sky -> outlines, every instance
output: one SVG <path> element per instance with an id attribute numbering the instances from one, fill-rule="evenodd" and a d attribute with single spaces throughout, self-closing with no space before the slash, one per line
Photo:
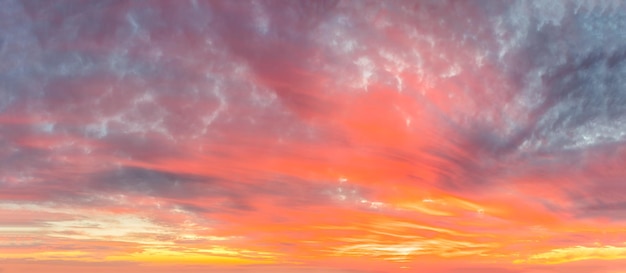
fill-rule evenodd
<path id="1" fill-rule="evenodd" d="M 311 0 L 219 1 L 62 1 L 0 0 L 0 273 L 50 272 L 106 272 L 197 273 L 201 272 L 348 273 L 420 272 L 439 273 L 625 273 L 626 264 L 626 30 L 626 2 L 617 0 L 452 1 L 438 0 L 402 1 Z"/>

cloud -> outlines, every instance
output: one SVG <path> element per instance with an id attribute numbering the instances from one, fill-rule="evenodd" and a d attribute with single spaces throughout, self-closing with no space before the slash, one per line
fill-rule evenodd
<path id="1" fill-rule="evenodd" d="M 118 169 L 108 170 L 95 175 L 89 179 L 93 184 L 92 188 L 99 191 L 104 190 L 109 190 L 134 193 L 152 196 L 166 196 L 182 198 L 188 197 L 190 198 L 203 194 L 203 192 L 198 190 L 203 183 L 205 187 L 210 187 L 213 179 L 209 177 L 204 177 L 185 174 L 180 174 L 134 167 L 123 167 Z"/>
<path id="2" fill-rule="evenodd" d="M 526 260 L 517 260 L 518 263 L 546 263 L 550 264 L 555 263 L 563 263 L 581 260 L 597 259 L 606 260 L 613 260 L 622 259 L 626 254 L 625 249 L 622 247 L 609 246 L 595 247 L 576 246 L 576 247 L 557 249 L 551 250 L 547 252 L 535 254 L 531 256 Z"/>
<path id="3" fill-rule="evenodd" d="M 623 4 L 617 2 L 547 1 L 490 3 L 449 1 L 391 2 L 309 1 L 187 1 L 175 4 L 163 2 L 42 3 L 5 0 L 0 19 L 0 93 L 0 196 L 4 223 L 41 232 L 39 240 L 75 260 L 106 261 L 109 257 L 151 263 L 158 255 L 193 253 L 194 262 L 208 257 L 223 262 L 254 261 L 342 268 L 355 257 L 368 256 L 384 272 L 397 268 L 396 261 L 417 261 L 425 257 L 478 262 L 458 269 L 502 272 L 551 271 L 506 264 L 517 259 L 539 263 L 574 260 L 573 255 L 612 259 L 620 256 L 602 247 L 580 249 L 575 246 L 593 244 L 592 239 L 617 247 L 625 201 L 621 184 L 624 175 L 626 43 Z M 134 246 L 106 246 L 108 240 L 133 241 Z M 63 261 L 63 255 L 53 251 L 40 256 Z M 486 260 L 494 261 L 503 267 L 479 267 Z M 272 253 L 271 258 L 247 259 L 260 253 Z M 75 247 L 90 237 L 94 242 L 82 248 Z"/>

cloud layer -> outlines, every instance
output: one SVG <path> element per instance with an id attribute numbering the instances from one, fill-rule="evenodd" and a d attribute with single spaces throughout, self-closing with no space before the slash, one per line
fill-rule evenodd
<path id="1" fill-rule="evenodd" d="M 227 266 L 232 270 L 386 272 L 406 268 L 431 268 L 433 272 L 559 272 L 583 264 L 599 272 L 614 272 L 626 254 L 624 166 L 626 159 L 626 6 L 620 1 L 534 1 L 504 2 L 482 1 L 146 1 L 50 2 L 2 0 L 0 15 L 0 127 L 0 256 L 5 272 L 22 272 L 23 268 L 57 264 L 59 270 L 134 266 L 139 270 L 199 270 Z"/>

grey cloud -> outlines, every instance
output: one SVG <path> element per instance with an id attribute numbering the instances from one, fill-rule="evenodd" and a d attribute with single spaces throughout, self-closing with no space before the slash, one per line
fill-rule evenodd
<path id="1" fill-rule="evenodd" d="M 504 62 L 501 67 L 519 79 L 519 90 L 529 90 L 529 96 L 539 96 L 529 110 L 530 118 L 526 135 L 524 140 L 535 145 L 535 149 L 546 151 L 556 151 L 622 140 L 623 132 L 626 128 L 622 122 L 626 109 L 621 102 L 626 101 L 626 91 L 623 87 L 623 81 L 626 71 L 619 58 L 626 47 L 624 34 L 616 29 L 626 27 L 626 14 L 595 10 L 576 13 L 573 6 L 565 5 L 563 12 L 563 22 L 557 25 L 552 24 L 534 28 L 530 25 L 526 34 L 526 39 L 508 52 L 512 56 L 519 55 L 515 67 Z M 537 80 L 542 83 L 537 86 L 531 85 Z"/>
<path id="2" fill-rule="evenodd" d="M 253 198 L 265 197 L 275 200 L 278 204 L 288 206 L 304 206 L 330 201 L 327 187 L 310 181 L 287 177 L 277 177 L 273 179 L 266 179 L 251 181 L 238 181 L 232 177 L 211 177 L 146 169 L 137 167 L 119 167 L 119 168 L 102 171 L 90 177 L 85 177 L 88 183 L 83 190 L 87 192 L 110 193 L 122 192 L 177 199 L 174 203 L 180 209 L 195 213 L 212 213 L 219 209 L 250 210 L 255 210 L 255 206 L 252 202 Z M 220 207 L 205 206 L 197 203 L 186 203 L 182 200 L 193 200 L 200 197 L 205 198 L 215 198 L 221 200 Z M 81 202 L 79 198 L 76 202 Z"/>
<path id="3" fill-rule="evenodd" d="M 183 202 L 177 202 L 174 206 L 184 211 L 186 211 L 194 213 L 200 213 L 200 214 L 204 213 L 208 213 L 214 211 L 210 208 L 208 208 L 201 206 Z"/>
<path id="4" fill-rule="evenodd" d="M 626 92 L 624 88 L 626 73 L 624 54 L 626 37 L 622 29 L 626 27 L 626 14 L 613 9 L 581 8 L 578 12 L 572 1 L 556 7 L 542 7 L 540 2 L 528 3 L 518 3 L 496 12 L 481 8 L 489 16 L 491 21 L 502 21 L 503 30 L 491 29 L 491 39 L 484 39 L 481 43 L 488 47 L 489 52 L 503 52 L 500 56 L 487 55 L 511 81 L 516 91 L 504 107 L 510 108 L 499 113 L 510 121 L 508 127 L 499 126 L 487 113 L 496 105 L 465 114 L 472 119 L 465 124 L 455 121 L 450 122 L 454 134 L 449 138 L 462 150 L 468 152 L 466 156 L 435 147 L 431 153 L 448 163 L 440 169 L 451 171 L 440 176 L 445 185 L 462 179 L 466 190 L 479 184 L 465 182 L 497 180 L 498 176 L 511 172 L 511 165 L 498 163 L 507 162 L 521 167 L 545 164 L 546 154 L 554 159 L 550 164 L 539 168 L 547 172 L 560 172 L 564 169 L 585 169 L 587 150 L 603 151 L 605 146 L 621 146 L 626 136 Z M 471 99 L 479 105 L 487 105 L 495 103 L 487 97 L 475 96 Z M 504 40 L 499 37 L 498 31 L 509 34 L 512 39 Z M 537 13 L 529 12 L 535 9 L 545 9 Z M 549 17 L 550 12 L 559 15 L 553 18 Z"/>
<path id="5" fill-rule="evenodd" d="M 201 186 L 211 187 L 214 178 L 186 174 L 182 174 L 134 167 L 121 167 L 116 169 L 103 171 L 95 175 L 89 179 L 92 188 L 96 190 L 131 192 L 148 195 L 167 197 L 192 197 L 201 195 L 204 191 Z"/>

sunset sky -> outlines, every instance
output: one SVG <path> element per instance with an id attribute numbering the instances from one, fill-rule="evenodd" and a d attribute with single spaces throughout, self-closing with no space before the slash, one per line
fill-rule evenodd
<path id="1" fill-rule="evenodd" d="M 453 1 L 352 1 L 348 0 L 186 1 L 38 1 L 0 0 L 0 273 L 148 272 L 153 273 L 376 273 L 399 272 L 448 273 L 625 273 L 626 269 L 626 2 L 621 0 Z"/>

